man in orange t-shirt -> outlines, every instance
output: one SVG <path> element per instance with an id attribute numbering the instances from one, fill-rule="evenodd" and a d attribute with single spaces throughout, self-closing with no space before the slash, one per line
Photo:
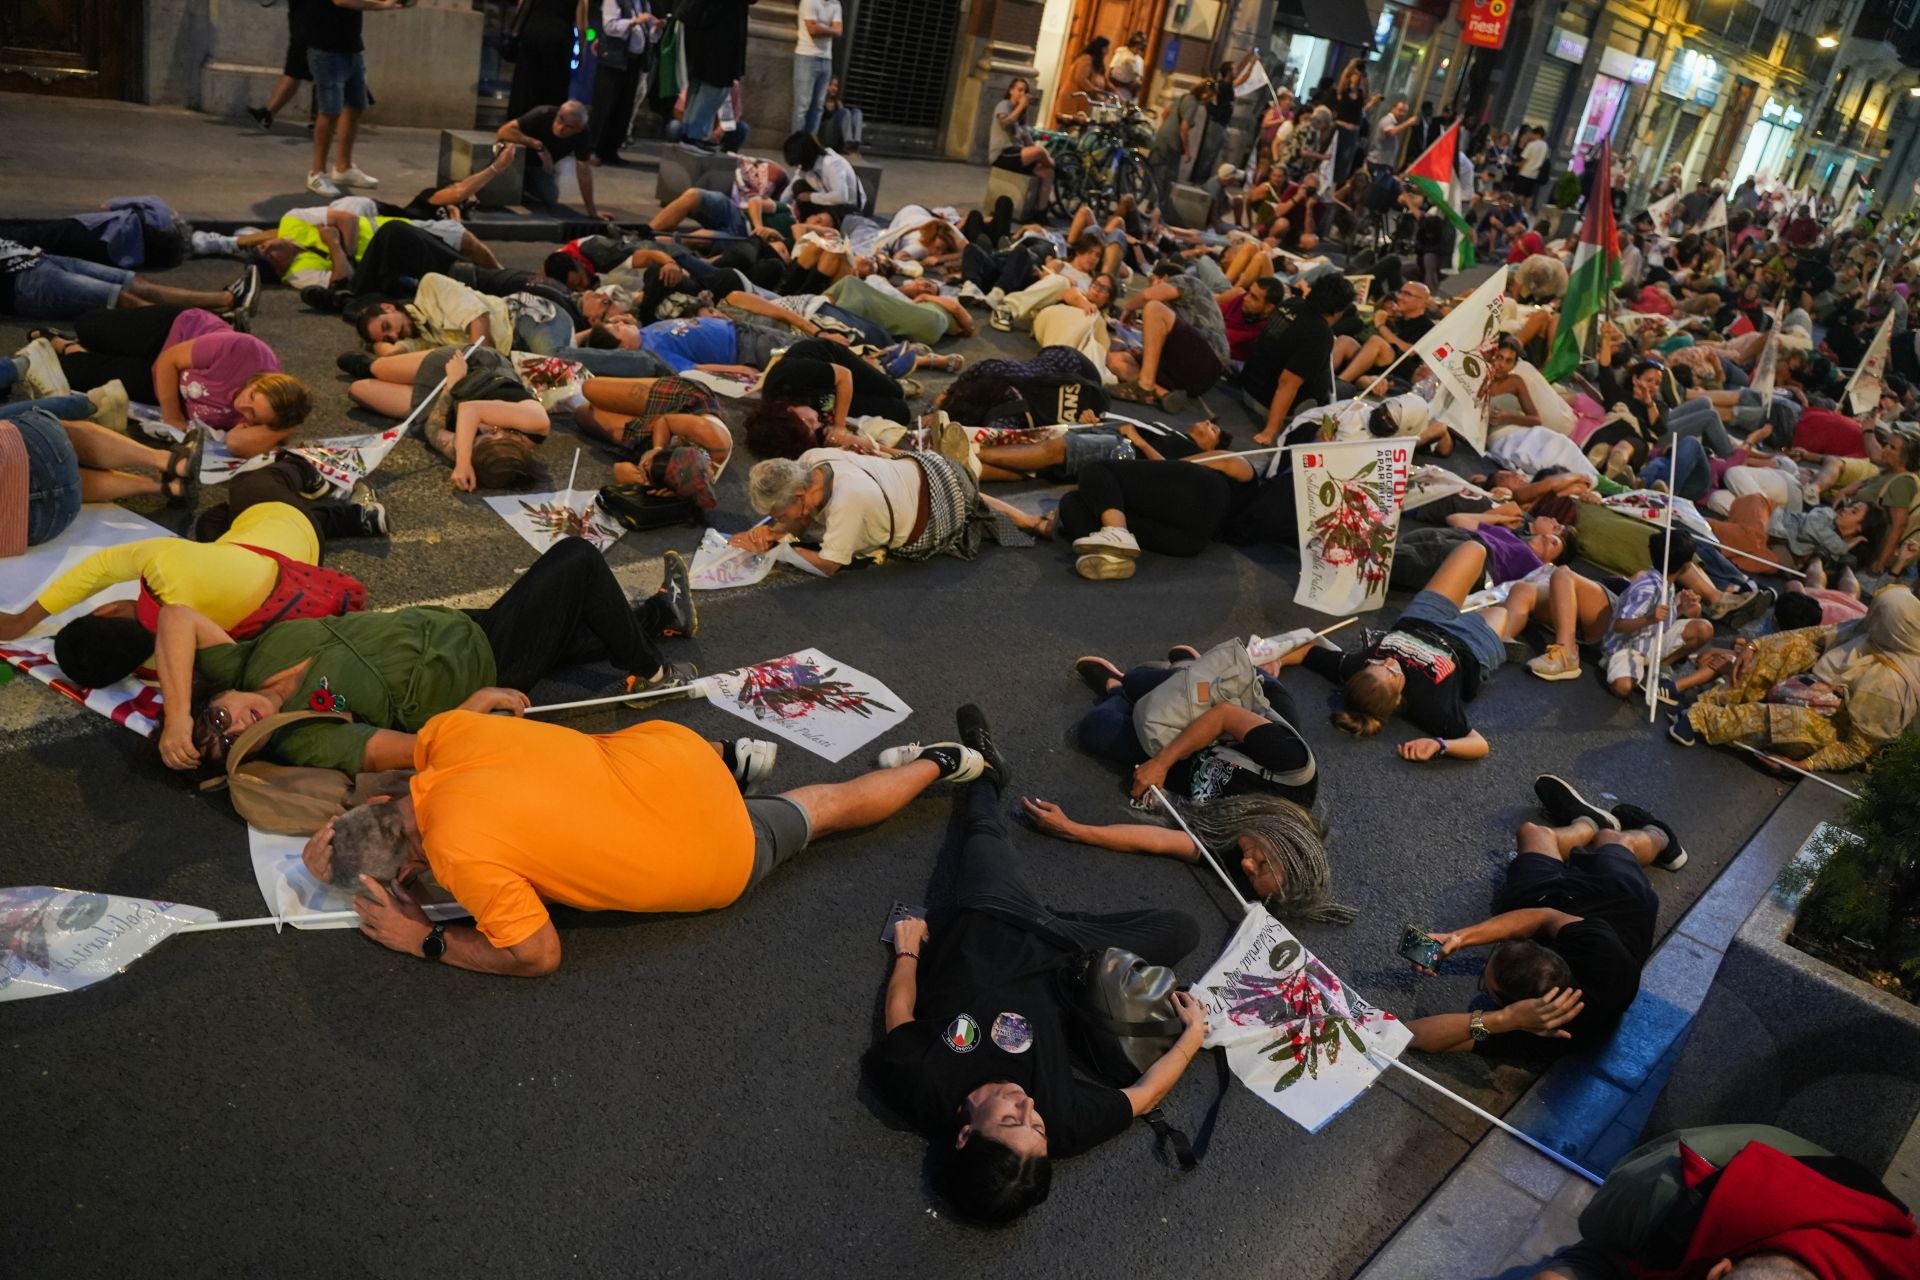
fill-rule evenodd
<path id="1" fill-rule="evenodd" d="M 614 734 L 590 735 L 536 721 L 454 710 L 432 718 L 416 736 L 414 774 L 406 793 L 343 813 L 308 841 L 302 859 L 321 881 L 356 891 L 363 931 L 391 949 L 481 972 L 537 977 L 557 969 L 562 949 L 545 904 L 636 912 L 691 912 L 725 907 L 819 835 L 871 825 L 895 813 L 936 780 L 964 781 L 1005 774 L 983 718 L 970 706 L 961 711 L 962 742 L 896 748 L 885 757 L 898 763 L 844 783 L 808 786 L 777 796 L 742 796 L 720 745 L 672 722 L 648 721 Z M 400 886 L 426 869 L 474 917 L 475 927 L 432 924 Z"/>

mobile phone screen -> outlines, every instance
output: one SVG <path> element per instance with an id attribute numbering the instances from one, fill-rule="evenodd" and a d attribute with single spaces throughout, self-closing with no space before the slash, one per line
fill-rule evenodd
<path id="1" fill-rule="evenodd" d="M 1417 966 L 1433 968 L 1440 959 L 1442 945 L 1416 926 L 1406 925 L 1399 947 L 1399 954 Z"/>

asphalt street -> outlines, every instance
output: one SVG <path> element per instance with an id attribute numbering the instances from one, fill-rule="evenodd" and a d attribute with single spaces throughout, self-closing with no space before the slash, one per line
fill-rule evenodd
<path id="1" fill-rule="evenodd" d="M 925 1181 L 925 1146 L 862 1087 L 857 1062 L 875 1034 L 887 956 L 876 937 L 892 901 L 940 901 L 937 859 L 954 810 L 952 795 L 933 791 L 888 825 L 811 849 L 723 915 L 659 918 L 558 913 L 566 960 L 554 977 L 522 982 L 441 969 L 385 951 L 355 934 L 252 930 L 178 938 L 90 991 L 0 1006 L 0 1121 L 15 1172 L 0 1240 L 0 1274 L 69 1276 L 102 1263 L 149 1275 L 870 1275 L 1347 1277 L 1467 1152 L 1484 1125 L 1413 1084 L 1387 1080 L 1313 1136 L 1235 1084 L 1197 1172 L 1170 1167 L 1143 1127 L 1057 1169 L 1052 1199 L 1026 1221 L 994 1236 L 949 1222 Z M 977 700 L 991 717 L 1015 772 L 1014 791 L 1052 799 L 1081 819 L 1125 817 L 1119 773 L 1074 751 L 1066 733 L 1089 701 L 1070 664 L 1091 651 L 1128 665 L 1192 644 L 1328 621 L 1293 605 L 1295 554 L 1214 547 L 1192 561 L 1148 557 L 1131 583 L 1087 583 L 1057 544 L 768 585 L 701 599 L 702 635 L 672 650 L 712 672 L 812 645 L 885 681 L 915 712 L 885 744 L 950 736 L 955 705 Z M 1726 755 L 1677 748 L 1590 679 L 1548 686 L 1509 665 L 1473 708 L 1494 751 L 1481 763 L 1407 764 L 1391 753 L 1406 727 L 1360 742 L 1325 724 L 1332 688 L 1305 672 L 1289 672 L 1320 760 L 1338 896 L 1361 909 L 1358 923 L 1298 930 L 1337 974 L 1403 1017 L 1465 1007 L 1478 966 L 1419 979 L 1394 953 L 1404 923 L 1453 928 L 1484 916 L 1538 771 L 1646 805 L 1678 827 L 1694 856 L 1679 874 L 1655 873 L 1668 929 L 1777 804 L 1782 788 Z M 6 884 L 51 884 L 196 903 L 232 917 L 260 914 L 243 828 L 222 799 L 200 797 L 161 767 L 149 743 L 17 680 L 0 690 L 0 856 Z M 445 467 L 409 441 L 372 478 L 395 519 L 391 544 L 338 544 L 329 561 L 363 578 L 377 606 L 486 596 L 507 586 L 534 554 L 479 498 L 451 491 Z M 1201 917 L 1209 940 L 1180 970 L 1196 978 L 1231 932 L 1231 903 L 1197 868 L 1061 844 L 1017 830 L 1035 884 L 1054 906 L 1098 911 L 1165 903 Z M 352 344 L 348 330 L 272 290 L 255 327 L 320 397 L 303 439 L 357 430 L 332 358 Z M 1528 1073 L 1466 1058 L 1416 1062 L 1492 1110 L 1509 1106 Z M 651 585 L 663 548 L 693 552 L 696 529 L 627 534 L 608 557 L 635 591 Z M 1211 1063 L 1200 1063 L 1169 1099 L 1175 1122 L 1197 1125 L 1217 1089 Z M 853 773 L 786 745 L 774 781 L 780 788 Z M 717 709 L 683 702 L 661 713 L 719 737 L 749 730 Z M 728 470 L 718 527 L 747 525 L 744 463 Z M 561 487 L 578 441 L 559 427 L 540 454 Z M 606 668 L 581 671 L 551 692 L 594 693 L 613 683 Z M 589 445 L 580 459 L 581 488 L 606 481 L 611 459 Z M 201 261 L 168 277 L 215 286 L 227 267 Z M 583 730 L 620 728 L 633 711 L 580 714 Z M 965 351 L 1031 349 L 991 330 Z M 505 246 L 502 257 L 530 265 L 535 246 Z M 12 351 L 26 327 L 9 321 L 0 334 Z"/>

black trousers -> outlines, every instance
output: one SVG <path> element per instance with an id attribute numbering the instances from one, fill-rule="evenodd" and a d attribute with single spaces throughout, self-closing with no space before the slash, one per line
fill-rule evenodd
<path id="1" fill-rule="evenodd" d="M 445 274 L 462 258 L 440 240 L 404 222 L 392 222 L 381 226 L 373 235 L 349 282 L 348 291 L 357 297 L 403 298 L 412 296 L 421 277 L 434 272 Z"/>
<path id="2" fill-rule="evenodd" d="M 152 365 L 164 349 L 172 325 L 186 308 L 168 304 L 129 308 L 101 308 L 84 312 L 74 320 L 74 336 L 86 350 L 60 356 L 61 367 L 71 385 L 84 391 L 118 379 L 125 385 L 130 399 L 138 403 L 154 404 L 158 399 L 152 378 Z"/>
<path id="3" fill-rule="evenodd" d="M 551 547 L 488 609 L 473 612 L 494 653 L 500 685 L 529 692 L 542 677 L 559 666 L 607 658 L 617 668 L 647 678 L 659 671 L 664 659 L 654 642 L 670 620 L 670 607 L 658 593 L 637 609 L 631 606 L 600 551 L 582 538 L 564 538 Z"/>
<path id="4" fill-rule="evenodd" d="M 320 485 L 318 473 L 302 460 L 283 455 L 265 466 L 234 477 L 226 486 L 228 497 L 227 503 L 210 507 L 195 522 L 194 540 L 209 543 L 227 532 L 239 514 L 253 506 L 276 501 L 291 505 L 308 517 L 323 548 L 330 538 L 367 536 L 367 529 L 360 505 L 337 498 L 329 486 L 320 497 L 306 496 Z"/>
<path id="5" fill-rule="evenodd" d="M 899 383 L 882 370 L 851 352 L 845 345 L 818 338 L 805 338 L 787 348 L 787 357 L 802 357 L 827 361 L 847 370 L 851 377 L 853 391 L 848 413 L 853 417 L 870 415 L 909 425 L 916 419 Z"/>
<path id="6" fill-rule="evenodd" d="M 1020 873 L 1021 859 L 1009 842 L 997 791 L 985 780 L 971 784 L 966 799 L 965 835 L 959 854 L 957 908 L 984 912 L 1046 938 L 1072 953 L 1119 946 L 1154 964 L 1175 965 L 1199 944 L 1199 922 L 1185 912 L 1162 907 L 1103 914 L 1054 911 L 1039 901 Z"/>
<path id="7" fill-rule="evenodd" d="M 590 114 L 592 124 L 594 153 L 604 161 L 618 162 L 620 145 L 625 141 L 632 116 L 641 68 L 630 56 L 630 65 L 619 70 L 602 64 L 596 66 Z"/>
<path id="8" fill-rule="evenodd" d="M 1176 556 L 1196 556 L 1218 538 L 1231 503 L 1234 482 L 1216 470 L 1183 462 L 1133 460 L 1096 462 L 1082 466 L 1077 474 L 1078 488 L 1063 497 L 1059 511 L 1062 529 L 1070 540 L 1098 530 L 1102 512 L 1116 509 L 1124 514 L 1128 528 L 1144 551 Z"/>
<path id="9" fill-rule="evenodd" d="M 976 243 L 969 242 L 963 249 L 961 264 L 963 277 L 987 292 L 997 287 L 1006 292 L 1015 292 L 1032 284 L 1039 274 L 1039 264 L 1030 245 L 1023 243 L 1003 254 L 987 250 Z"/>

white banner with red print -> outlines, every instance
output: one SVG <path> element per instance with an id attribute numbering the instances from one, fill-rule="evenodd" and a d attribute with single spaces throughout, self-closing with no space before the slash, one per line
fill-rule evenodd
<path id="1" fill-rule="evenodd" d="M 1302 568 L 1294 602 L 1329 614 L 1345 616 L 1380 607 L 1384 602 L 1400 516 L 1408 485 L 1413 443 L 1404 437 L 1384 440 L 1315 444 L 1295 450 L 1293 473 Z"/>

